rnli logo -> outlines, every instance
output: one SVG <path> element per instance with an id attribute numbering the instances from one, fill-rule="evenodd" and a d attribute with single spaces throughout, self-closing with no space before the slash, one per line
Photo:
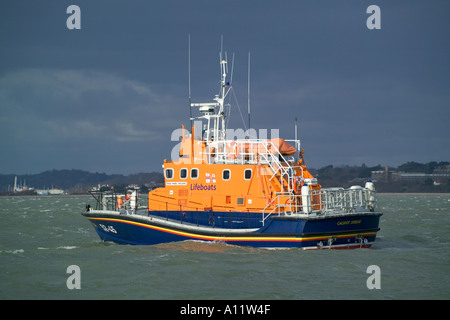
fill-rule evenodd
<path id="1" fill-rule="evenodd" d="M 215 186 L 216 180 L 215 174 L 206 173 L 205 180 L 206 184 L 199 183 L 195 183 L 190 185 L 190 190 L 207 191 L 212 191 L 216 190 L 216 184 Z"/>
<path id="2" fill-rule="evenodd" d="M 216 183 L 215 174 L 206 173 L 206 183 Z"/>

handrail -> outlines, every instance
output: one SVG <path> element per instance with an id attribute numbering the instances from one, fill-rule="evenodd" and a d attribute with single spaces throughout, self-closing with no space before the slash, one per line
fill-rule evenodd
<path id="1" fill-rule="evenodd" d="M 347 213 L 361 211 L 374 211 L 376 206 L 375 191 L 358 186 L 355 186 L 348 189 L 340 188 L 326 188 L 319 190 L 311 190 L 309 194 L 305 195 L 289 193 L 283 193 L 279 194 L 268 203 L 262 212 L 262 225 L 265 221 L 270 216 L 277 213 L 280 217 L 282 213 L 286 215 L 305 214 L 318 214 L 325 215 L 333 213 Z M 313 210 L 307 213 L 304 209 L 305 206 L 302 202 L 305 196 L 315 200 L 306 205 Z M 269 213 L 265 211 L 274 206 Z"/>
<path id="2" fill-rule="evenodd" d="M 279 175 L 279 180 L 281 187 L 281 192 L 286 191 L 291 192 L 293 189 L 293 184 L 295 169 L 300 168 L 303 174 L 303 168 L 300 166 L 294 166 L 292 160 L 288 160 L 280 152 L 278 148 L 272 141 L 265 139 L 240 139 L 236 140 L 229 140 L 204 142 L 206 143 L 205 151 L 200 154 L 205 157 L 208 163 L 227 164 L 241 164 L 268 165 L 273 173 L 269 180 L 272 180 L 275 176 Z M 236 143 L 236 153 L 231 156 L 228 152 L 231 143 Z"/>
<path id="3" fill-rule="evenodd" d="M 136 211 L 139 205 L 138 200 L 138 195 L 137 191 L 133 191 L 129 199 L 126 199 L 126 194 L 122 193 L 117 193 L 110 191 L 88 191 L 91 195 L 96 201 L 96 210 L 108 210 L 117 211 L 121 209 L 130 209 Z"/>

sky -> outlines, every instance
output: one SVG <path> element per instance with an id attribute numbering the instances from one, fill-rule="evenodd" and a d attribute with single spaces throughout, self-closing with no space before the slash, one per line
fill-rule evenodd
<path id="1" fill-rule="evenodd" d="M 188 38 L 190 34 L 191 95 L 194 102 L 209 102 L 219 90 L 219 53 L 222 41 L 230 61 L 234 52 L 233 84 L 236 100 L 232 99 L 229 128 L 246 128 L 239 112 L 247 119 L 247 82 L 248 54 L 251 54 L 251 126 L 256 129 L 278 129 L 282 138 L 294 139 L 294 117 L 298 118 L 298 130 L 307 166 L 314 168 L 335 165 L 397 166 L 406 162 L 450 161 L 450 2 L 446 0 L 419 1 L 411 0 L 295 0 L 291 1 L 241 0 L 218 1 L 214 0 L 158 0 L 144 1 L 102 0 L 40 1 L 1 0 L 0 8 L 0 174 L 32 174 L 54 169 L 79 169 L 88 171 L 121 174 L 162 171 L 162 164 L 179 141 L 171 141 L 171 134 L 182 125 L 189 127 L 188 82 Z M 74 22 L 70 5 L 77 5 L 80 9 L 79 29 L 68 29 L 67 21 Z M 373 11 L 366 12 L 370 4 L 379 6 L 379 20 L 374 20 Z M 368 29 L 368 21 L 380 21 L 380 29 Z"/>

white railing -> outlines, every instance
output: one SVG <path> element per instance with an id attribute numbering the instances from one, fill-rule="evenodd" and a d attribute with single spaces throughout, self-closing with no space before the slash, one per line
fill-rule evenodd
<path id="1" fill-rule="evenodd" d="M 376 206 L 375 191 L 358 186 L 354 186 L 348 189 L 340 188 L 326 188 L 316 191 L 314 190 L 305 195 L 288 193 L 282 193 L 277 195 L 264 209 L 262 213 L 262 218 L 263 226 L 265 220 L 270 216 L 274 214 L 281 215 L 316 214 L 326 215 L 336 213 L 342 213 L 361 212 L 374 211 Z"/>
<path id="2" fill-rule="evenodd" d="M 288 191 L 292 191 L 295 170 L 301 170 L 299 177 L 303 177 L 303 169 L 300 165 L 294 166 L 295 160 L 293 156 L 287 157 L 281 154 L 277 146 L 269 140 L 257 139 L 241 139 L 239 140 L 223 140 L 207 142 L 204 154 L 208 163 L 221 164 L 239 164 L 262 165 L 268 165 L 272 171 L 272 175 L 269 180 L 279 177 L 281 188 L 280 192 Z M 299 144 L 299 140 L 284 140 L 288 142 L 293 141 L 296 145 Z"/>
<path id="3" fill-rule="evenodd" d="M 127 194 L 120 194 L 112 192 L 90 191 L 89 193 L 95 198 L 97 202 L 95 210 L 104 210 L 117 211 L 121 209 L 130 209 L 134 211 L 138 208 L 138 194 L 135 189 L 131 194 L 125 195 Z"/>
<path id="4" fill-rule="evenodd" d="M 354 212 L 360 210 L 373 210 L 376 204 L 375 197 L 375 191 L 365 188 L 358 186 L 354 186 L 348 189 L 338 188 L 327 188 L 321 190 L 321 198 L 323 206 L 323 213 L 331 212 L 335 212 L 340 210 L 347 212 Z"/>
<path id="5" fill-rule="evenodd" d="M 287 159 L 282 155 L 280 153 L 277 146 L 272 141 L 264 139 L 240 139 L 236 140 L 219 140 L 206 142 L 206 150 L 205 154 L 208 163 L 213 163 L 248 164 L 267 164 L 274 161 L 293 162 L 293 159 Z M 284 140 L 288 142 L 292 140 Z"/>

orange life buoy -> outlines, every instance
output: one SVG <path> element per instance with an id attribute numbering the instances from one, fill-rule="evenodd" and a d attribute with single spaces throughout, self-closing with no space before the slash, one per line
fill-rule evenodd
<path id="1" fill-rule="evenodd" d="M 295 178 L 293 181 L 293 189 L 295 194 L 299 194 L 300 193 L 302 184 L 300 179 Z"/>
<path id="2" fill-rule="evenodd" d="M 118 196 L 120 197 L 117 197 L 117 204 L 116 208 L 119 209 L 123 204 L 123 200 L 122 196 Z"/>
<path id="3" fill-rule="evenodd" d="M 237 142 L 233 141 L 227 145 L 228 157 L 230 159 L 236 159 L 238 155 L 238 149 Z"/>

